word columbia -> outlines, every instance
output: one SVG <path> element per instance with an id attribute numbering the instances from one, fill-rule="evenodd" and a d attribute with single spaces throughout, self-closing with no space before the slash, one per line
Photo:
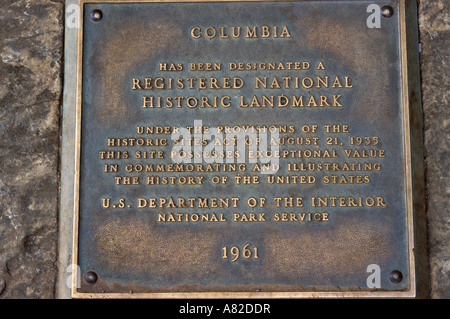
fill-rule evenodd
<path id="1" fill-rule="evenodd" d="M 242 27 L 239 26 L 227 27 L 222 26 L 218 27 L 211 27 L 202 28 L 198 26 L 191 28 L 190 33 L 191 37 L 195 39 L 199 39 L 203 37 L 210 39 L 212 39 L 216 37 L 222 39 L 230 39 L 242 37 L 249 38 L 291 38 L 291 35 L 287 27 L 288 26 L 268 26 L 262 25 L 264 26 Z"/>

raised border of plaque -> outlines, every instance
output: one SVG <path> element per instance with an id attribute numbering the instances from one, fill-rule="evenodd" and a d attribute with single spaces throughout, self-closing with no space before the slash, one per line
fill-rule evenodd
<path id="1" fill-rule="evenodd" d="M 427 285 L 425 206 L 422 156 L 422 121 L 420 97 L 420 76 L 418 64 L 417 10 L 415 1 L 398 0 L 399 6 L 400 51 L 401 63 L 402 103 L 404 130 L 406 185 L 407 220 L 409 252 L 409 289 L 401 291 L 377 290 L 344 290 L 340 291 L 317 288 L 305 291 L 292 291 L 232 292 L 228 291 L 200 292 L 185 291 L 175 292 L 85 293 L 79 292 L 77 287 L 81 275 L 78 268 L 79 183 L 80 169 L 81 123 L 83 48 L 83 27 L 68 29 L 66 25 L 65 54 L 65 72 L 61 172 L 59 254 L 59 274 L 58 294 L 60 298 L 70 297 L 75 298 L 320 298 L 409 298 L 426 296 L 428 290 Z M 202 0 L 192 1 L 183 0 L 173 1 L 143 0 L 139 1 L 127 0 L 79 0 L 66 2 L 66 9 L 72 4 L 78 5 L 80 26 L 83 26 L 84 4 L 93 3 L 120 3 L 155 2 L 159 3 L 188 2 L 215 2 Z M 226 2 L 254 2 L 252 1 L 232 0 Z M 320 1 L 322 5 L 326 5 L 326 1 Z M 382 4 L 382 0 L 372 2 Z"/>

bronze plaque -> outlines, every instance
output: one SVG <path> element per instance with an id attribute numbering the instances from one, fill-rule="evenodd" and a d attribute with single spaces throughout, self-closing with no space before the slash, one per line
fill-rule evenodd
<path id="1" fill-rule="evenodd" d="M 80 1 L 80 24 L 78 42 L 74 185 L 74 278 L 72 297 L 216 298 L 383 297 L 415 297 L 417 285 L 414 224 L 415 179 L 420 180 L 420 154 L 412 139 L 413 114 L 420 114 L 414 72 L 417 41 L 412 24 L 415 7 L 403 0 L 381 1 L 175 1 Z"/>

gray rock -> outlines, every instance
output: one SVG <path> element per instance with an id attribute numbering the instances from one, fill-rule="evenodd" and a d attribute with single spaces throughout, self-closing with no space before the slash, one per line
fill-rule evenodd
<path id="1" fill-rule="evenodd" d="M 61 63 L 62 59 L 63 20 L 64 7 L 63 3 L 40 0 L 28 1 L 15 1 L 7 0 L 0 3 L 0 86 L 0 133 L 2 140 L 0 155 L 0 280 L 1 298 L 53 298 L 54 292 L 56 268 L 57 226 L 59 127 L 59 113 L 62 85 Z"/>
<path id="2" fill-rule="evenodd" d="M 419 14 L 420 40 L 422 44 L 421 63 L 422 89 L 422 96 L 424 116 L 424 136 L 427 196 L 428 241 L 430 272 L 431 296 L 435 298 L 450 298 L 450 293 L 450 211 L 448 205 L 450 201 L 449 169 L 450 159 L 450 119 L 449 96 L 450 89 L 449 82 L 449 62 L 450 62 L 448 41 L 450 32 L 448 13 L 449 12 L 448 1 L 438 0 L 436 1 L 420 1 Z"/>

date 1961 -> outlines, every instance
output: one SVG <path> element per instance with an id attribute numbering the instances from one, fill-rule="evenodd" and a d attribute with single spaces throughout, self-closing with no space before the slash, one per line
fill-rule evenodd
<path id="1" fill-rule="evenodd" d="M 257 259 L 259 258 L 258 253 L 258 248 L 257 246 L 253 246 L 249 243 L 246 243 L 241 249 L 237 246 L 234 246 L 230 247 L 224 246 L 222 249 L 222 259 L 229 259 L 232 261 L 230 262 L 235 262 L 239 259 L 241 258 L 248 259 Z"/>

